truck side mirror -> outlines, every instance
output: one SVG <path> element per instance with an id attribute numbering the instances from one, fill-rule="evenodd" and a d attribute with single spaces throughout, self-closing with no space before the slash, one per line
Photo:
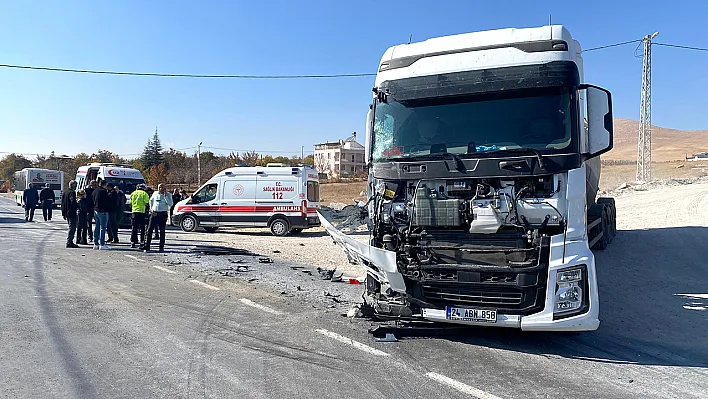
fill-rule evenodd
<path id="1" fill-rule="evenodd" d="M 579 87 L 580 90 L 586 90 L 587 114 L 588 154 L 585 155 L 589 158 L 593 158 L 610 151 L 613 147 L 613 123 L 611 94 L 608 90 L 592 85 L 584 84 Z"/>

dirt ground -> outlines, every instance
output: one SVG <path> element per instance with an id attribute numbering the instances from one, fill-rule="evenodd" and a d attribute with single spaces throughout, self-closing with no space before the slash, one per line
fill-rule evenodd
<path id="1" fill-rule="evenodd" d="M 669 162 L 656 162 L 652 164 L 652 180 L 677 179 L 694 178 L 708 176 L 708 162 L 688 161 L 673 161 Z M 601 172 L 600 189 L 604 191 L 614 190 L 622 184 L 626 182 L 634 182 L 636 177 L 636 163 L 629 165 L 603 165 Z"/>
<path id="2" fill-rule="evenodd" d="M 365 196 L 360 195 L 361 192 L 366 190 L 367 181 L 360 181 L 356 182 L 330 183 L 320 182 L 320 199 L 322 205 L 328 205 L 334 203 L 352 204 L 356 200 L 366 200 Z"/>

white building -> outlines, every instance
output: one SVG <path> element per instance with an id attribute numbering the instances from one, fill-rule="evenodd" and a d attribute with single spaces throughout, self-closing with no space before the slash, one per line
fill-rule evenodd
<path id="1" fill-rule="evenodd" d="M 329 176 L 351 176 L 355 174 L 364 172 L 365 164 L 364 157 L 365 151 L 364 147 L 356 141 L 356 131 L 349 138 L 335 142 L 327 142 L 315 145 L 314 150 L 314 159 L 315 167 L 319 173 L 325 173 Z"/>

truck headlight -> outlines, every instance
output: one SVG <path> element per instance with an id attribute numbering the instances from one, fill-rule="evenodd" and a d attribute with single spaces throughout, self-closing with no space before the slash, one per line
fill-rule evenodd
<path id="1" fill-rule="evenodd" d="M 559 270 L 556 275 L 556 289 L 554 299 L 554 319 L 566 318 L 578 314 L 583 313 L 588 308 L 587 287 L 587 269 L 586 265 L 581 265 Z"/>

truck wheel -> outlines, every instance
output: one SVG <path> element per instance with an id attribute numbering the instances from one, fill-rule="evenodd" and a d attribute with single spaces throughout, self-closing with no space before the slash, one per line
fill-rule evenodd
<path id="1" fill-rule="evenodd" d="M 198 226 L 198 222 L 196 218 L 194 216 L 190 215 L 186 215 L 181 218 L 180 223 L 180 227 L 183 231 L 187 232 L 191 232 L 195 231 Z"/>
<path id="2" fill-rule="evenodd" d="M 611 227 L 611 236 L 614 237 L 617 233 L 617 229 L 616 225 L 617 221 L 616 204 L 614 198 L 598 198 L 597 203 L 606 205 L 610 208 L 609 211 L 609 215 L 610 217 L 608 223 Z"/>
<path id="3" fill-rule="evenodd" d="M 287 220 L 280 218 L 278 218 L 273 220 L 269 226 L 272 234 L 276 236 L 280 237 L 284 236 L 288 234 L 290 230 L 290 226 Z"/>
<path id="4" fill-rule="evenodd" d="M 607 227 L 606 231 L 607 237 L 607 241 L 606 239 L 607 244 L 611 244 L 613 242 L 614 236 L 612 222 L 613 219 L 611 206 L 605 205 L 605 217 L 607 221 Z"/>
<path id="5" fill-rule="evenodd" d="M 603 250 L 607 248 L 608 243 L 609 229 L 608 220 L 605 212 L 602 212 L 601 216 L 601 220 L 600 227 L 602 232 L 602 236 L 596 243 L 593 249 L 599 250 Z"/>
<path id="6" fill-rule="evenodd" d="M 203 227 L 205 231 L 209 233 L 213 233 L 217 231 L 218 227 Z"/>

